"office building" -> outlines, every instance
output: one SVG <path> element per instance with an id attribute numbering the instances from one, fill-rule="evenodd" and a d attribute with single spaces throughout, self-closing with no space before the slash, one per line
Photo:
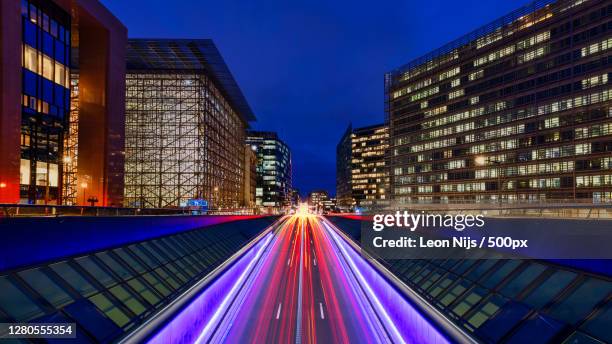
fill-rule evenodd
<path id="1" fill-rule="evenodd" d="M 324 208 L 324 203 L 329 200 L 329 195 L 327 191 L 323 190 L 316 190 L 311 192 L 310 192 L 308 196 L 308 201 L 309 209 L 313 212 L 322 212 Z"/>
<path id="2" fill-rule="evenodd" d="M 61 204 L 85 204 L 87 199 L 97 199 L 97 205 L 117 206 L 123 203 L 123 163 L 125 48 L 128 30 L 97 0 L 51 0 L 3 0 L 0 5 L 1 44 L 0 99 L 0 203 Z"/>
<path id="3" fill-rule="evenodd" d="M 351 211 L 355 204 L 352 193 L 351 184 L 351 174 L 352 169 L 351 165 L 352 153 L 352 143 L 351 139 L 352 133 L 352 127 L 350 124 L 342 137 L 336 148 L 336 195 L 338 208 L 346 212 Z"/>
<path id="4" fill-rule="evenodd" d="M 210 209 L 221 210 L 238 209 L 243 203 L 245 129 L 255 118 L 241 91 L 212 40 L 129 39 L 127 53 L 126 100 L 125 197 L 127 206 L 160 208 L 185 206 L 192 200 L 207 200 Z"/>
<path id="5" fill-rule="evenodd" d="M 290 206 L 291 202 L 292 178 L 291 155 L 289 147 L 281 140 L 275 132 L 249 131 L 247 135 L 246 143 L 256 152 L 257 158 L 257 176 L 256 199 L 256 206 L 265 208 L 269 212 L 274 212 L 282 210 L 282 208 Z"/>
<path id="6" fill-rule="evenodd" d="M 388 201 L 387 192 L 389 181 L 388 171 L 385 165 L 385 158 L 388 147 L 388 136 L 389 131 L 387 125 L 375 125 L 353 129 L 350 125 L 337 146 L 337 197 L 338 207 L 343 210 L 350 210 L 356 207 L 368 209 L 385 206 Z"/>
<path id="7" fill-rule="evenodd" d="M 602 202 L 612 200 L 612 116 L 609 84 L 612 41 L 609 20 L 611 8 L 608 1 L 559 0 L 555 1 L 536 1 L 507 15 L 391 72 L 386 75 L 387 114 L 390 128 L 390 143 L 389 166 L 393 199 L 400 204 L 420 202 L 496 202 L 565 200 Z"/>
<path id="8" fill-rule="evenodd" d="M 337 199 L 334 197 L 329 197 L 328 199 L 323 201 L 322 203 L 323 211 L 324 213 L 335 212 L 337 211 Z"/>
<path id="9" fill-rule="evenodd" d="M 246 144 L 244 147 L 245 156 L 244 169 L 244 175 L 243 202 L 242 206 L 247 209 L 251 211 L 255 209 L 255 199 L 257 180 L 257 156 L 255 152 L 250 145 Z"/>
<path id="10" fill-rule="evenodd" d="M 293 188 L 291 191 L 291 206 L 298 207 L 301 202 L 301 198 L 298 189 Z"/>

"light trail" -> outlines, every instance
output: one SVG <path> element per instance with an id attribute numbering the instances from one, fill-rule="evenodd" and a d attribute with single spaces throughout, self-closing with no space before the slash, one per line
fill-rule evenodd
<path id="1" fill-rule="evenodd" d="M 214 302 L 215 309 L 199 315 L 206 320 L 194 320 L 195 315 L 188 318 L 200 324 L 191 326 L 188 330 L 200 328 L 196 340 L 189 340 L 193 335 L 179 333 L 163 336 L 167 343 L 313 343 L 321 342 L 350 343 L 418 343 L 431 342 L 442 344 L 449 342 L 434 327 L 415 311 L 405 299 L 365 260 L 345 240 L 325 219 L 311 215 L 299 213 L 286 220 L 254 247 L 254 251 L 240 260 L 249 259 L 234 267 L 231 284 L 225 283 L 223 296 Z M 178 331 L 181 327 L 173 326 L 173 321 L 165 327 Z M 408 314 L 412 327 L 402 318 L 403 314 Z M 215 288 L 217 281 L 211 286 L 211 290 Z"/>

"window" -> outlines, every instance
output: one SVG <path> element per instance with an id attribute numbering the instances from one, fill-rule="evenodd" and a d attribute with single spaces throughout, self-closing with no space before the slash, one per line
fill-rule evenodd
<path id="1" fill-rule="evenodd" d="M 20 272 L 19 276 L 24 279 L 27 283 L 50 303 L 56 307 L 61 307 L 73 301 L 71 297 L 53 281 L 40 269 L 36 268 Z"/>
<path id="2" fill-rule="evenodd" d="M 57 62 L 55 62 L 55 83 L 56 83 L 65 87 L 68 88 L 68 85 L 65 78 L 66 77 L 65 70 L 63 65 Z"/>
<path id="3" fill-rule="evenodd" d="M 548 303 L 576 277 L 576 273 L 560 270 L 550 276 L 529 294 L 524 298 L 523 302 L 537 309 L 541 308 Z"/>
<path id="4" fill-rule="evenodd" d="M 582 57 L 597 53 L 597 52 L 606 50 L 612 47 L 612 38 L 608 38 L 600 42 L 592 44 L 588 46 L 581 49 L 581 53 Z"/>
<path id="5" fill-rule="evenodd" d="M 30 160 L 25 159 L 21 159 L 20 162 L 20 184 L 25 185 L 29 185 L 30 183 Z"/>
<path id="6" fill-rule="evenodd" d="M 482 77 L 483 77 L 484 73 L 484 70 L 480 69 L 482 70 L 480 70 L 470 73 L 468 77 L 470 81 L 473 81 Z"/>
<path id="7" fill-rule="evenodd" d="M 54 64 L 53 60 L 49 57 L 43 54 L 42 57 L 43 65 L 42 74 L 45 78 L 49 80 L 53 80 Z"/>
<path id="8" fill-rule="evenodd" d="M 50 266 L 52 270 L 65 280 L 79 293 L 84 296 L 88 296 L 96 292 L 96 288 L 92 285 L 80 274 L 66 262 L 60 262 Z"/>
<path id="9" fill-rule="evenodd" d="M 609 294 L 612 290 L 612 283 L 595 279 L 589 278 L 577 287 L 570 295 L 566 297 L 550 311 L 550 316 L 556 319 L 564 321 L 570 324 L 574 324 L 582 319 L 591 311 L 594 306 Z"/>
<path id="10" fill-rule="evenodd" d="M 37 52 L 35 49 L 26 44 L 24 44 L 24 54 L 23 67 L 33 72 L 38 73 Z"/>
<path id="11" fill-rule="evenodd" d="M 452 99 L 459 97 L 464 95 L 464 89 L 461 89 L 454 91 L 450 93 L 449 94 L 448 96 L 449 100 Z"/>
<path id="12" fill-rule="evenodd" d="M 26 321 L 42 315 L 43 313 L 41 309 L 12 282 L 5 276 L 0 278 L 0 302 L 0 308 L 16 320 L 19 321 Z"/>
<path id="13" fill-rule="evenodd" d="M 501 289 L 501 293 L 510 298 L 515 298 L 521 291 L 538 277 L 545 269 L 544 265 L 538 264 L 530 264 L 527 268 L 520 273 L 510 281 Z"/>
<path id="14" fill-rule="evenodd" d="M 581 329 L 602 339 L 607 342 L 612 342 L 612 331 L 610 331 L 610 324 L 612 324 L 612 306 L 609 302 L 599 314 L 598 314 L 581 327 Z"/>

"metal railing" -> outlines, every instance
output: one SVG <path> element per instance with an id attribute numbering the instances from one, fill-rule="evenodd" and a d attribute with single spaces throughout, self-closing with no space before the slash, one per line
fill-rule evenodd
<path id="1" fill-rule="evenodd" d="M 596 219 L 612 219 L 612 202 L 593 202 L 590 200 L 573 200 L 555 200 L 500 202 L 492 201 L 488 202 L 469 202 L 465 201 L 457 202 L 435 203 L 422 203 L 392 204 L 388 206 L 375 209 L 364 210 L 362 215 L 369 215 L 379 213 L 391 213 L 398 210 L 403 211 L 417 212 L 455 214 L 480 214 L 490 217 L 542 217 Z"/>
<path id="2" fill-rule="evenodd" d="M 250 215 L 259 213 L 256 209 L 250 208 L 222 209 L 218 209 L 202 210 L 186 208 L 139 208 L 117 207 L 68 206 L 62 205 L 39 205 L 17 204 L 0 204 L 0 217 L 17 217 L 40 216 L 134 216 L 143 215 L 147 216 L 156 215 Z"/>

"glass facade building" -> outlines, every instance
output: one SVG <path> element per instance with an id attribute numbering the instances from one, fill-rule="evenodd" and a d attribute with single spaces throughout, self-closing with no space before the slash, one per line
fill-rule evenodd
<path id="1" fill-rule="evenodd" d="M 612 40 L 609 20 L 612 8 L 608 1 L 560 0 L 556 1 L 536 1 L 386 75 L 387 115 L 390 131 L 389 167 L 391 176 L 391 196 L 400 204 L 423 202 L 458 202 L 574 200 L 599 202 L 612 200 L 612 126 L 611 91 L 609 84 Z"/>
<path id="2" fill-rule="evenodd" d="M 67 121 L 70 108 L 70 68 L 71 38 L 70 34 L 71 20 L 69 13 L 49 1 L 21 1 L 22 35 L 22 103 L 20 179 L 20 199 L 22 203 L 59 204 L 61 194 L 61 172 L 64 134 L 67 127 Z"/>
<path id="3" fill-rule="evenodd" d="M 249 131 L 247 134 L 246 143 L 256 152 L 257 160 L 257 178 L 256 193 L 255 197 L 256 201 L 256 206 L 266 208 L 270 211 L 279 211 L 283 208 L 291 205 L 292 179 L 291 153 L 289 147 L 273 132 Z"/>
<path id="4" fill-rule="evenodd" d="M 388 199 L 389 177 L 385 159 L 389 145 L 389 128 L 385 125 L 374 125 L 355 129 L 349 127 L 337 146 L 337 202 L 340 209 L 350 209 L 354 207 L 372 208 L 387 205 Z"/>
<path id="5" fill-rule="evenodd" d="M 97 205 L 117 206 L 122 204 L 123 190 L 123 130 L 125 65 L 117 61 L 124 61 L 127 35 L 125 27 L 97 0 L 5 0 L 0 3 L 2 28 L 0 32 L 2 72 L 0 76 L 0 197 L 0 203 L 55 204 L 84 204 L 86 199 L 92 197 L 98 199 Z M 83 185 L 88 182 L 86 187 L 77 188 L 77 182 Z M 78 98 L 79 91 L 87 97 Z M 77 147 L 80 155 L 77 166 Z"/>
<path id="6" fill-rule="evenodd" d="M 135 207 L 152 207 L 157 208 L 186 206 L 189 199 L 206 199 L 212 209 L 236 209 L 244 205 L 245 143 L 245 132 L 249 122 L 255 119 L 244 97 L 214 44 L 211 40 L 154 40 L 139 39 L 129 40 L 128 49 L 126 87 L 126 132 L 125 205 Z"/>

